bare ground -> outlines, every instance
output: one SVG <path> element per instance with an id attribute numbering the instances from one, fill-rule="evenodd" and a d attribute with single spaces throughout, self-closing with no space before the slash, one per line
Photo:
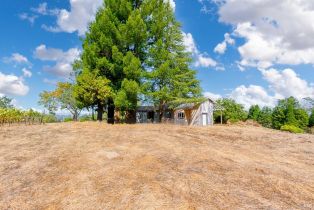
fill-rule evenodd
<path id="1" fill-rule="evenodd" d="M 0 128 L 0 209 L 244 209 L 314 209 L 314 136 L 289 134 L 256 127 L 234 127 L 218 126 L 207 128 L 187 127 L 160 125 L 110 125 L 95 123 L 65 123 L 48 125 L 4 127 Z"/>

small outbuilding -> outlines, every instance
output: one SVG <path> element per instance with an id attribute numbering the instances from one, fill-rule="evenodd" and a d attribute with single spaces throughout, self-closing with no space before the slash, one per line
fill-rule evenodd
<path id="1" fill-rule="evenodd" d="M 174 123 L 177 124 L 183 125 L 202 126 L 210 126 L 214 124 L 214 119 L 213 114 L 215 107 L 215 103 L 212 99 L 208 98 L 207 99 L 199 103 L 191 103 L 183 104 L 174 109 Z"/>
<path id="2" fill-rule="evenodd" d="M 139 106 L 136 111 L 136 123 L 158 123 L 160 122 L 159 117 L 159 110 L 153 106 Z M 163 115 L 164 120 L 163 123 L 167 122 L 171 122 L 173 118 L 173 110 L 166 108 L 166 109 Z"/>

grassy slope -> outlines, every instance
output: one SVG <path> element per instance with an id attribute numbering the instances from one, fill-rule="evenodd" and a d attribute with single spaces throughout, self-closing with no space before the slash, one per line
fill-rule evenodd
<path id="1" fill-rule="evenodd" d="M 142 209 L 154 208 L 161 209 L 187 209 L 202 208 L 206 209 L 262 208 L 278 209 L 283 208 L 307 209 L 314 208 L 314 136 L 306 135 L 297 135 L 253 127 L 228 127 L 220 126 L 208 128 L 185 127 L 158 125 L 117 125 L 113 126 L 95 123 L 64 123 L 40 126 L 14 127 L 0 128 L 0 209 L 14 208 L 21 209 L 95 209 L 114 208 L 123 209 L 127 208 Z"/>

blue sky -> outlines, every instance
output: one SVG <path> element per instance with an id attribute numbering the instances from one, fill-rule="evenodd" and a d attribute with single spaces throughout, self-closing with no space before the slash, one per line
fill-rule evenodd
<path id="1" fill-rule="evenodd" d="M 213 98 L 226 97 L 232 98 L 248 107 L 253 104 L 258 104 L 262 106 L 274 106 L 277 100 L 285 97 L 294 96 L 300 99 L 307 97 L 314 97 L 314 26 L 312 22 L 314 18 L 314 4 L 306 0 L 294 1 L 278 0 L 275 5 L 272 0 L 166 0 L 172 4 L 177 18 L 182 24 L 182 31 L 187 51 L 191 52 L 194 60 L 191 68 L 196 69 L 205 95 Z M 87 23 L 92 20 L 98 7 L 102 4 L 102 0 L 60 0 L 48 1 L 36 0 L 30 1 L 2 0 L 0 25 L 2 29 L 0 44 L 0 95 L 6 95 L 15 99 L 14 103 L 19 107 L 40 109 L 37 103 L 39 93 L 45 90 L 52 90 L 57 81 L 63 81 L 68 78 L 71 71 L 71 62 L 78 57 L 81 50 L 81 43 L 80 38 L 86 30 Z"/>

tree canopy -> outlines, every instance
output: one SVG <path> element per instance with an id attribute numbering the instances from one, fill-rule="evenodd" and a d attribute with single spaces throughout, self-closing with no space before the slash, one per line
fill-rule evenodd
<path id="1" fill-rule="evenodd" d="M 148 22 L 149 36 L 150 43 L 148 49 L 146 64 L 150 70 L 146 72 L 145 94 L 160 109 L 160 120 L 162 119 L 166 106 L 170 103 L 178 100 L 196 98 L 200 97 L 201 90 L 199 84 L 199 82 L 196 78 L 196 71 L 190 69 L 189 65 L 191 61 L 190 55 L 186 51 L 183 41 L 182 33 L 180 29 L 180 25 L 178 21 L 176 21 L 173 11 L 169 3 L 166 3 L 162 0 L 151 0 L 149 4 L 149 8 L 151 16 Z"/>
<path id="2" fill-rule="evenodd" d="M 260 107 L 257 105 L 253 105 L 255 106 L 251 106 L 249 110 L 248 117 L 248 119 L 251 119 L 257 121 L 261 111 Z"/>
<path id="3" fill-rule="evenodd" d="M 75 99 L 74 86 L 73 84 L 66 82 L 59 82 L 57 85 L 56 89 L 52 91 L 45 91 L 40 94 L 40 99 L 39 104 L 44 106 L 49 112 L 49 113 L 54 115 L 57 110 L 60 109 L 65 109 L 69 111 L 72 115 L 74 121 L 77 121 L 81 110 L 83 106 L 80 102 Z"/>
<path id="4" fill-rule="evenodd" d="M 232 123 L 245 120 L 247 119 L 247 113 L 244 109 L 243 105 L 239 104 L 236 103 L 233 99 L 223 98 L 224 99 L 220 99 L 215 103 L 217 103 L 223 108 L 222 113 L 222 118 L 224 123 L 230 122 Z M 218 118 L 220 118 L 220 113 L 215 113 L 215 119 Z"/>
<path id="5" fill-rule="evenodd" d="M 309 121 L 309 117 L 307 113 L 304 109 L 302 109 L 298 100 L 293 97 L 288 97 L 290 98 L 284 99 L 279 101 L 277 106 L 275 107 L 272 115 L 273 123 L 273 128 L 278 129 L 280 129 L 282 126 L 287 125 L 294 126 L 299 128 L 304 129 L 308 126 Z"/>
<path id="6" fill-rule="evenodd" d="M 77 84 L 75 89 L 76 97 L 85 107 L 92 106 L 97 106 L 98 116 L 98 120 L 102 120 L 102 113 L 107 107 L 108 117 L 108 122 L 113 122 L 114 114 L 114 110 L 130 113 L 134 111 L 137 107 L 140 95 L 144 95 L 146 99 L 159 107 L 161 119 L 166 104 L 179 99 L 191 98 L 200 96 L 200 91 L 199 82 L 196 78 L 196 72 L 189 68 L 190 60 L 190 55 L 186 53 L 180 28 L 180 24 L 176 21 L 173 10 L 168 2 L 161 0 L 104 0 L 104 7 L 99 10 L 96 15 L 95 21 L 91 23 L 88 31 L 83 41 L 83 51 L 80 59 L 75 66 L 77 78 Z M 103 80 L 102 85 L 93 84 L 98 88 L 89 88 L 91 78 L 97 79 L 97 81 Z"/>
<path id="7" fill-rule="evenodd" d="M 2 109 L 13 108 L 12 101 L 12 99 L 5 96 L 1 96 L 3 97 L 0 97 L 0 108 Z"/>

